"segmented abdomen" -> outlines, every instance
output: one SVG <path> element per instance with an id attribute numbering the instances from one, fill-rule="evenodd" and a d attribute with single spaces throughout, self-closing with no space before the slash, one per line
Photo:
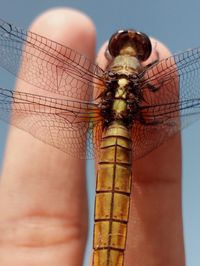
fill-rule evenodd
<path id="1" fill-rule="evenodd" d="M 131 142 L 129 130 L 124 126 L 114 121 L 104 132 L 103 134 L 100 152 L 100 158 L 98 168 L 96 190 L 95 213 L 94 237 L 93 242 L 93 247 L 94 251 L 93 256 L 93 266 L 122 266 L 124 261 L 124 253 L 126 242 L 128 217 L 129 217 L 130 196 L 131 188 Z"/>

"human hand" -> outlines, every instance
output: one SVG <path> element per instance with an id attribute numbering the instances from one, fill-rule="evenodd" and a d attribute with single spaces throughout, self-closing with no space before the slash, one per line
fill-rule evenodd
<path id="1" fill-rule="evenodd" d="M 49 266 L 69 266 L 82 265 L 87 233 L 87 225 L 88 217 L 85 170 L 85 162 L 77 159 L 67 159 L 65 154 L 50 146 L 45 145 L 25 132 L 11 127 L 7 146 L 0 187 L 0 266 L 24 266 L 34 265 Z M 155 266 L 184 265 L 184 255 L 182 231 L 181 200 L 181 172 L 180 139 L 178 135 L 167 143 L 144 158 L 135 162 L 133 169 L 134 176 L 132 194 L 132 198 L 125 265 L 129 266 Z M 91 21 L 83 15 L 69 9 L 58 9 L 49 11 L 40 16 L 32 25 L 31 30 L 74 49 L 94 60 L 95 54 L 95 30 Z M 158 42 L 156 48 L 159 54 L 160 59 L 169 55 L 168 50 Z M 105 64 L 104 47 L 98 55 L 97 62 L 102 68 Z M 30 85 L 18 80 L 17 86 L 24 91 Z"/>

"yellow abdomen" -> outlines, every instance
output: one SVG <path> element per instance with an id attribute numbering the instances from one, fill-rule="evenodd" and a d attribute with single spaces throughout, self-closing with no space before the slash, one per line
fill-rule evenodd
<path id="1" fill-rule="evenodd" d="M 93 247 L 94 251 L 93 256 L 93 266 L 122 266 L 124 261 L 124 252 L 126 243 L 127 231 L 127 226 L 129 214 L 131 183 L 131 140 L 129 130 L 123 125 L 116 121 L 115 120 L 103 133 L 100 154 L 100 158 L 98 166 L 95 208 L 95 221 Z"/>

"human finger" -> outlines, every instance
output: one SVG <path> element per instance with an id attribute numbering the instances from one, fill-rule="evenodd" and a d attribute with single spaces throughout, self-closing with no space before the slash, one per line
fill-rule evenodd
<path id="1" fill-rule="evenodd" d="M 11 128 L 9 135 L 1 180 L 0 195 L 0 209 L 1 213 L 0 224 L 0 238 L 1 248 L 0 257 L 1 265 L 39 265 L 81 265 L 84 253 L 87 231 L 87 203 L 85 173 L 85 161 L 77 159 L 70 159 L 66 157 L 66 154 L 50 146 L 43 143 L 24 132 L 15 128 Z M 32 31 L 76 50 L 93 60 L 95 51 L 95 29 L 90 19 L 80 12 L 70 9 L 61 8 L 48 11 L 38 17 L 33 23 L 31 27 Z M 34 92 L 41 93 L 40 89 L 33 88 L 28 84 L 18 80 L 17 83 L 17 90 Z M 51 93 L 43 92 L 43 95 L 51 97 Z M 49 80 L 51 80 L 51 76 L 57 73 L 49 73 Z M 33 64 L 37 62 L 25 62 Z"/>
<path id="2" fill-rule="evenodd" d="M 181 147 L 180 134 L 177 135 L 149 154 L 141 159 L 134 162 L 132 170 L 133 174 L 133 181 L 131 199 L 130 213 L 128 229 L 127 247 L 125 259 L 125 265 L 132 265 L 133 261 L 137 265 L 169 265 L 169 260 L 171 264 L 180 265 L 184 265 L 183 231 L 182 224 L 181 199 Z M 145 63 L 146 65 L 154 62 L 157 58 L 161 60 L 171 55 L 166 46 L 157 40 L 151 39 L 153 50 L 149 59 Z M 107 44 L 103 44 L 97 57 L 97 62 L 104 70 L 108 64 L 107 60 L 104 55 Z M 158 137 L 155 134 L 154 138 Z"/>

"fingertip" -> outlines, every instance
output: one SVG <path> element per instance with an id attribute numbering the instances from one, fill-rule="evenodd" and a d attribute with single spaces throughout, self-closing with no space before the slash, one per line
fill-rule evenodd
<path id="1" fill-rule="evenodd" d="M 67 46 L 85 55 L 91 59 L 94 59 L 95 54 L 96 40 L 96 30 L 94 25 L 91 19 L 85 14 L 77 10 L 68 8 L 57 8 L 55 9 L 51 9 L 46 11 L 38 16 L 33 22 L 30 28 L 31 31 L 46 37 L 57 42 Z"/>

